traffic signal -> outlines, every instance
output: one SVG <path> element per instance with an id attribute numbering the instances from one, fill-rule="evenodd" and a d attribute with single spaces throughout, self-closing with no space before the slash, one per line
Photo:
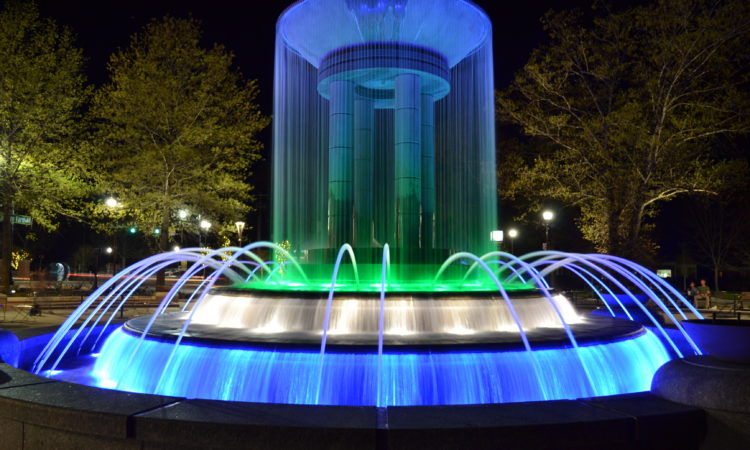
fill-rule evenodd
<path id="1" fill-rule="evenodd" d="M 128 231 L 129 231 L 130 234 L 135 234 L 137 231 L 137 227 L 133 226 L 131 226 Z"/>

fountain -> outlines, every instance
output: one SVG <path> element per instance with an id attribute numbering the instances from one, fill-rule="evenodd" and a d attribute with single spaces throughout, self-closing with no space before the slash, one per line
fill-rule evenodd
<path id="1" fill-rule="evenodd" d="M 285 245 L 261 243 L 209 252 L 195 248 L 159 255 L 125 270 L 89 298 L 66 323 L 34 362 L 32 371 L 61 379 L 86 380 L 94 385 L 128 391 L 215 399 L 275 403 L 346 405 L 413 405 L 496 403 L 600 396 L 648 390 L 655 369 L 682 351 L 656 319 L 653 333 L 632 317 L 654 317 L 634 294 L 608 297 L 609 316 L 579 316 L 568 301 L 549 287 L 543 276 L 554 270 L 568 269 L 599 290 L 629 292 L 625 284 L 639 288 L 668 316 L 690 307 L 675 290 L 643 268 L 613 257 L 545 252 L 518 257 L 493 250 L 487 232 L 496 228 L 492 67 L 490 23 L 483 12 L 469 2 L 308 0 L 289 7 L 278 22 L 275 90 L 274 237 Z M 180 260 L 193 263 L 152 315 L 134 319 L 107 335 L 118 311 L 145 277 Z M 206 265 L 214 272 L 174 314 L 164 312 L 187 280 Z M 92 368 L 62 371 L 70 354 L 78 354 L 89 345 L 99 354 Z M 275 252 L 275 261 L 262 261 L 252 251 L 266 246 Z M 70 338 L 71 326 L 87 310 L 84 326 Z M 214 286 L 220 276 L 231 280 L 231 286 Z M 335 31 L 324 39 L 318 35 L 319 28 Z M 699 352 L 686 334 L 684 340 Z"/>
<path id="2" fill-rule="evenodd" d="M 491 27 L 486 14 L 466 0 L 303 0 L 286 9 L 277 24 L 274 120 L 274 241 L 213 250 L 194 248 L 156 255 L 123 270 L 86 299 L 37 355 L 18 358 L 18 365 L 46 377 L 123 391 L 192 398 L 295 405 L 409 406 L 491 404 L 584 398 L 647 391 L 656 370 L 672 358 L 700 352 L 675 316 L 700 315 L 671 285 L 638 264 L 612 256 L 543 251 L 518 257 L 495 249 L 488 236 L 497 221 Z M 141 285 L 158 271 L 183 261 L 190 265 L 152 314 L 117 324 L 117 314 Z M 544 278 L 553 271 L 567 271 L 589 285 L 606 307 L 604 314 L 580 314 Z M 201 283 L 180 299 L 193 275 L 208 273 Z M 269 248 L 274 256 L 268 262 L 257 255 Z M 675 325 L 669 330 L 662 325 L 662 315 Z M 167 312 L 168 306 L 179 303 L 179 312 Z"/>

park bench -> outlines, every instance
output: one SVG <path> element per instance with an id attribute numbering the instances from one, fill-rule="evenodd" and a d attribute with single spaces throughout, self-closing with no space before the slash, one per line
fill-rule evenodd
<path id="1" fill-rule="evenodd" d="M 717 310 L 726 311 L 731 311 L 733 312 L 737 310 L 739 296 L 738 294 L 725 291 L 717 291 L 712 294 L 711 301 L 712 306 L 715 306 Z"/>

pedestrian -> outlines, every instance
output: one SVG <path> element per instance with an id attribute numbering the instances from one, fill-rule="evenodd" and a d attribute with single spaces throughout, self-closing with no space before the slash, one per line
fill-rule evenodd
<path id="1" fill-rule="evenodd" d="M 699 291 L 694 281 L 690 281 L 686 294 L 687 298 L 694 307 L 697 307 L 696 301 L 696 297 L 699 293 Z"/>
<path id="2" fill-rule="evenodd" d="M 705 309 L 709 309 L 711 306 L 711 292 L 709 287 L 705 279 L 701 279 L 700 284 L 697 288 L 699 293 L 696 296 L 696 300 L 704 300 Z"/>

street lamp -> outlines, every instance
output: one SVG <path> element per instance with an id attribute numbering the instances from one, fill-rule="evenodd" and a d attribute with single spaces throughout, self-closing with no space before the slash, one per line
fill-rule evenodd
<path id="1" fill-rule="evenodd" d="M 518 236 L 518 231 L 513 228 L 508 231 L 508 235 L 510 239 L 511 245 L 511 254 L 514 254 L 514 241 L 517 236 Z"/>
<path id="2" fill-rule="evenodd" d="M 200 230 L 204 230 L 203 231 L 199 231 L 199 247 L 203 247 L 202 239 L 202 235 L 204 231 L 205 232 L 207 233 L 211 226 L 210 222 L 204 219 L 200 220 L 199 225 Z"/>
<path id="3" fill-rule="evenodd" d="M 242 247 L 242 233 L 244 229 L 245 225 L 245 222 L 241 221 L 236 221 L 235 224 L 237 231 L 238 237 L 239 247 Z"/>
<path id="4" fill-rule="evenodd" d="M 115 208 L 119 206 L 119 202 L 113 197 L 110 197 L 105 200 L 105 205 L 110 208 Z"/>
<path id="5" fill-rule="evenodd" d="M 554 213 L 550 210 L 546 210 L 542 212 L 542 217 L 545 223 L 545 241 L 543 246 L 543 250 L 550 250 L 549 239 L 549 226 L 554 217 Z"/>

